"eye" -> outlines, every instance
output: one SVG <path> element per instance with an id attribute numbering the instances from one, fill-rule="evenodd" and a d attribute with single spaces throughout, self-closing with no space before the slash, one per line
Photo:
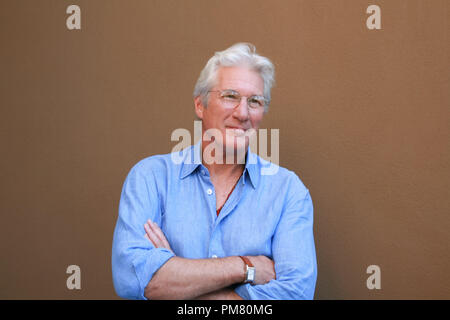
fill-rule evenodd
<path id="1" fill-rule="evenodd" d="M 254 107 L 262 107 L 263 105 L 263 100 L 261 98 L 255 97 L 251 97 L 249 100 L 249 104 Z"/>
<path id="2" fill-rule="evenodd" d="M 239 95 L 233 92 L 224 92 L 222 95 L 223 98 L 229 100 L 240 100 L 240 99 Z"/>

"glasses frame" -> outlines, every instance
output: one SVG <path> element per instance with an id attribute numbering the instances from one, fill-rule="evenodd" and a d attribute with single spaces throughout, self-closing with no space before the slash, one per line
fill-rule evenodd
<path id="1" fill-rule="evenodd" d="M 238 91 L 231 89 L 226 89 L 222 90 L 212 90 L 208 91 L 208 93 L 212 92 L 216 92 L 220 93 L 220 94 L 219 98 L 223 100 L 224 99 L 223 94 L 227 92 L 234 93 L 239 97 L 239 101 L 236 101 L 236 105 L 233 106 L 233 110 L 234 109 L 241 104 L 242 98 L 246 98 L 247 102 L 248 109 L 251 110 L 256 111 L 265 110 L 266 106 L 267 106 L 268 100 L 263 96 L 258 95 L 246 96 L 241 95 Z M 250 101 L 253 98 L 258 98 L 258 99 L 263 101 L 263 105 L 259 107 L 252 107 Z"/>

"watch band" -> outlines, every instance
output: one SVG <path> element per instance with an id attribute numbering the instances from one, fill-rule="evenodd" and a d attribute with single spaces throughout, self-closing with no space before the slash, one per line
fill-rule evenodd
<path id="1" fill-rule="evenodd" d="M 243 283 L 252 283 L 254 280 L 255 269 L 253 265 L 247 257 L 243 256 L 239 256 L 243 261 L 245 265 L 244 268 L 244 279 Z"/>
<path id="2" fill-rule="evenodd" d="M 250 267 L 254 267 L 253 265 L 247 257 L 243 256 L 239 256 L 244 262 L 244 263 Z"/>

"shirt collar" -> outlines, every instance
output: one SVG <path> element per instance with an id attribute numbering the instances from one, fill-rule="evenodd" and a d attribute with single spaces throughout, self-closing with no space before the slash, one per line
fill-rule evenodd
<path id="1" fill-rule="evenodd" d="M 260 174 L 261 170 L 258 168 L 259 164 L 257 155 L 252 152 L 251 153 L 250 147 L 248 147 L 246 157 L 246 163 L 244 171 L 244 173 L 247 172 L 252 185 L 255 190 L 258 185 L 260 176 Z"/>
<path id="2" fill-rule="evenodd" d="M 184 179 L 185 177 L 189 175 L 193 172 L 201 165 L 202 165 L 201 160 L 201 139 L 199 142 L 194 145 L 192 145 L 188 147 L 181 151 L 183 153 L 183 157 L 181 169 L 180 174 L 180 179 Z"/>
<path id="3" fill-rule="evenodd" d="M 180 179 L 183 179 L 194 172 L 199 166 L 202 166 L 201 157 L 201 140 L 194 145 L 193 145 L 181 151 L 182 155 L 182 164 L 180 172 Z M 260 177 L 258 167 L 259 164 L 257 155 L 250 151 L 250 147 L 248 147 L 246 155 L 246 162 L 243 174 L 247 173 L 252 186 L 255 190 L 259 182 Z"/>

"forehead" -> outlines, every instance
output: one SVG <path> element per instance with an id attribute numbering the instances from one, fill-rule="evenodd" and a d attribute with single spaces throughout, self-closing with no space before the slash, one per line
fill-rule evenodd
<path id="1" fill-rule="evenodd" d="M 247 67 L 242 67 L 238 66 L 236 67 L 220 67 L 217 72 L 216 84 L 217 88 L 223 90 L 228 89 L 232 89 L 238 91 L 242 94 L 246 95 L 247 94 L 254 95 L 252 94 L 263 95 L 263 88 L 264 86 L 263 81 L 259 73 Z"/>

